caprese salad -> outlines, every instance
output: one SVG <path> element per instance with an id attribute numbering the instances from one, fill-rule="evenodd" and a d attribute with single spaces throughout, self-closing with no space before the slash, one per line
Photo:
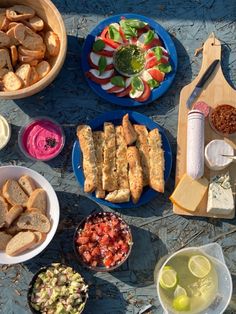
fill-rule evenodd
<path id="1" fill-rule="evenodd" d="M 100 85 L 102 89 L 108 93 L 112 93 L 118 97 L 129 97 L 139 102 L 144 102 L 149 99 L 152 89 L 157 88 L 165 78 L 166 74 L 172 71 L 170 63 L 170 57 L 157 33 L 146 23 L 140 20 L 136 19 L 121 18 L 120 23 L 112 23 L 103 29 L 100 35 L 96 37 L 91 50 L 88 56 L 88 61 L 90 68 L 85 75 L 94 82 Z"/>

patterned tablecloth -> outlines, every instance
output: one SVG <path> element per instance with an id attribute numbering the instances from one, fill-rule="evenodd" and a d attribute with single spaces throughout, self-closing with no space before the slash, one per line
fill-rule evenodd
<path id="1" fill-rule="evenodd" d="M 131 12 L 145 15 L 154 19 L 168 30 L 174 41 L 178 53 L 179 67 L 174 83 L 165 96 L 150 105 L 138 108 L 139 112 L 147 115 L 164 127 L 172 146 L 175 160 L 177 123 L 179 95 L 182 87 L 192 81 L 199 71 L 201 63 L 201 54 L 194 56 L 195 49 L 199 48 L 212 31 L 223 42 L 223 71 L 230 85 L 236 86 L 236 2 L 231 0 L 164 0 L 160 1 L 148 0 L 127 1 L 103 0 L 54 0 L 65 21 L 68 37 L 68 53 L 63 69 L 55 81 L 41 93 L 27 99 L 12 101 L 0 101 L 0 112 L 10 121 L 12 128 L 12 137 L 7 147 L 0 152 L 0 165 L 21 165 L 29 167 L 44 175 L 54 187 L 60 202 L 61 210 L 60 224 L 55 237 L 45 251 L 31 261 L 13 266 L 0 266 L 0 313 L 29 314 L 26 297 L 27 288 L 33 274 L 42 266 L 55 261 L 62 261 L 74 266 L 83 274 L 90 286 L 88 303 L 84 314 L 162 313 L 153 279 L 153 273 L 156 263 L 161 257 L 184 247 L 216 242 L 223 246 L 226 262 L 231 272 L 236 289 L 236 220 L 228 221 L 221 220 L 181 217 L 173 214 L 171 204 L 168 198 L 174 186 L 175 163 L 173 167 L 172 174 L 167 184 L 165 194 L 157 197 L 147 205 L 136 209 L 119 212 L 132 227 L 134 245 L 132 253 L 128 261 L 116 271 L 111 273 L 92 273 L 82 268 L 77 264 L 72 248 L 72 239 L 75 226 L 86 215 L 99 206 L 87 198 L 79 187 L 73 174 L 71 163 L 71 151 L 77 124 L 84 123 L 102 113 L 120 108 L 105 101 L 94 94 L 87 85 L 81 73 L 80 56 L 84 39 L 92 28 L 105 17 L 118 13 Z M 28 117 L 34 117 L 40 115 L 48 115 L 62 124 L 66 135 L 66 145 L 59 157 L 48 163 L 30 161 L 20 153 L 17 142 L 17 135 L 20 127 L 27 121 Z M 230 307 L 225 313 L 236 313 L 236 290 L 235 290 Z"/>

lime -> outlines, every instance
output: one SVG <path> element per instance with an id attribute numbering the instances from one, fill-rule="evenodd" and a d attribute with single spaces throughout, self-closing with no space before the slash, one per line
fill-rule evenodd
<path id="1" fill-rule="evenodd" d="M 185 289 L 179 285 L 178 284 L 174 292 L 174 298 L 176 298 L 183 295 L 186 296 L 187 296 L 187 293 Z"/>
<path id="2" fill-rule="evenodd" d="M 177 276 L 177 274 L 175 270 L 170 266 L 165 266 L 162 271 L 160 278 L 160 282 L 159 282 L 162 288 L 168 290 L 168 289 L 172 289 L 176 287 L 178 281 Z"/>
<path id="3" fill-rule="evenodd" d="M 196 277 L 198 278 L 202 278 L 208 275 L 211 270 L 211 264 L 209 260 L 209 259 L 202 255 L 194 255 L 189 259 L 188 266 L 189 271 Z"/>
<path id="4" fill-rule="evenodd" d="M 190 309 L 190 298 L 188 296 L 184 295 L 181 295 L 175 298 L 174 299 L 172 304 L 173 308 L 177 311 L 189 311 Z"/>

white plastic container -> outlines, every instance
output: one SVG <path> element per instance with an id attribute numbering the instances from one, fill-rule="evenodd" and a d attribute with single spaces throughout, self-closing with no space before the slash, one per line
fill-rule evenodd
<path id="1" fill-rule="evenodd" d="M 10 125 L 5 118 L 1 115 L 0 116 L 0 150 L 1 150 L 6 146 L 10 139 L 11 135 L 11 129 Z"/>
<path id="2" fill-rule="evenodd" d="M 231 276 L 225 262 L 222 249 L 220 245 L 216 243 L 211 243 L 206 245 L 198 247 L 191 247 L 182 249 L 171 255 L 166 257 L 163 263 L 164 257 L 160 266 L 160 262 L 156 266 L 154 275 L 157 286 L 157 292 L 164 314 L 176 314 L 181 312 L 174 312 L 167 307 L 162 296 L 162 294 L 159 282 L 161 273 L 166 264 L 175 256 L 186 252 L 194 254 L 202 254 L 209 258 L 209 259 L 214 266 L 218 276 L 218 288 L 217 293 L 213 302 L 204 310 L 197 314 L 223 314 L 229 303 L 231 299 L 233 286 Z M 188 313 L 187 311 L 182 313 Z"/>
<path id="3" fill-rule="evenodd" d="M 201 111 L 197 110 L 192 110 L 188 113 L 187 134 L 187 174 L 194 179 L 197 179 L 203 176 L 204 172 L 204 115 Z"/>

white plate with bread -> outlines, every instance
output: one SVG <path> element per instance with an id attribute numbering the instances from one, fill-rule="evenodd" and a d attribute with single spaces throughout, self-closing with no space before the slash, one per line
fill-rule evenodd
<path id="1" fill-rule="evenodd" d="M 35 171 L 25 167 L 17 166 L 2 166 L 0 169 L 0 255 L 0 264 L 14 264 L 26 261 L 34 257 L 44 250 L 50 242 L 55 234 L 59 221 L 59 214 L 60 212 L 58 198 L 51 184 L 41 175 Z"/>

